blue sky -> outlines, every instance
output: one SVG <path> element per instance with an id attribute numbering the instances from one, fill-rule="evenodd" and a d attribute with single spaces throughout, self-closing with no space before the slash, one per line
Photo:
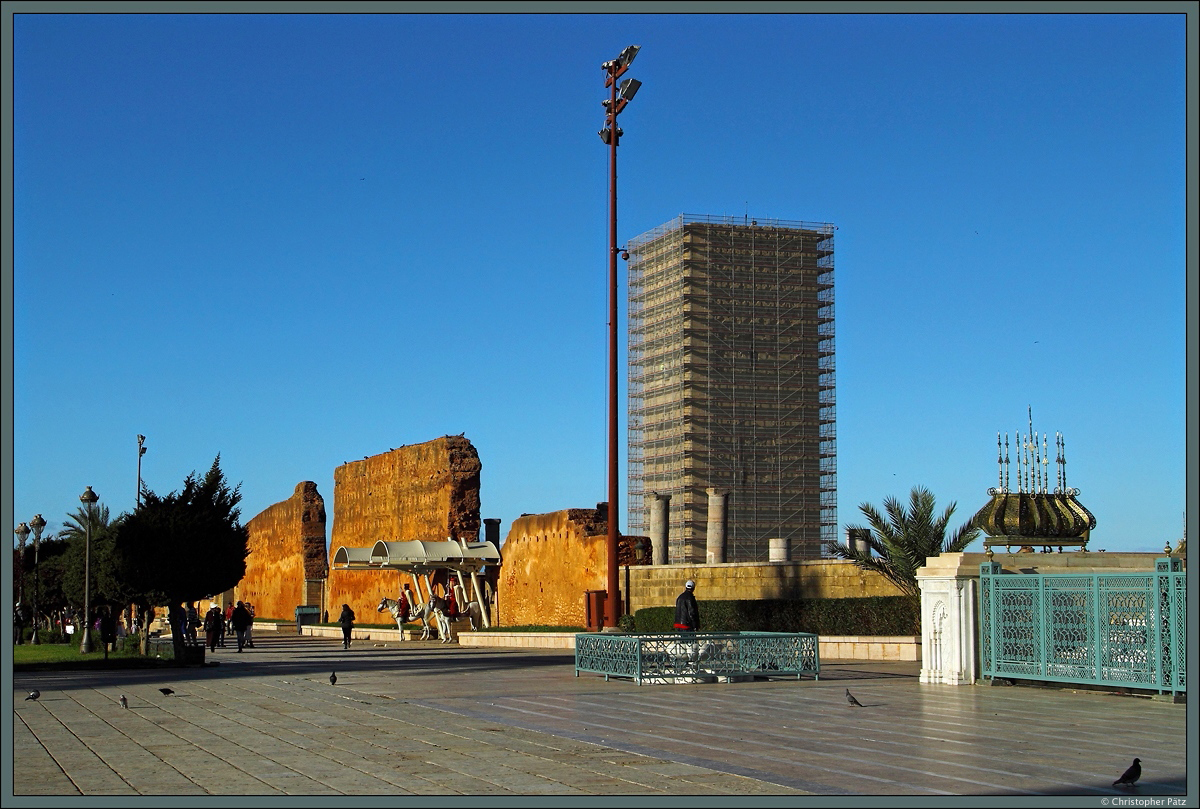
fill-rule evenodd
<path id="1" fill-rule="evenodd" d="M 500 517 L 502 536 L 520 514 L 590 506 L 605 498 L 607 150 L 596 135 L 603 122 L 603 63 L 631 43 L 643 46 L 629 74 L 644 84 L 621 118 L 618 238 L 628 240 L 685 212 L 835 223 L 839 525 L 862 522 L 858 506 L 927 486 L 965 521 L 996 486 L 995 435 L 1028 429 L 1066 435 L 1068 480 L 1097 519 L 1092 548 L 1153 551 L 1182 536 L 1186 485 L 1186 214 L 1186 35 L 1184 15 L 26 15 L 14 18 L 13 522 L 44 514 L 54 532 L 89 484 L 116 514 L 135 505 L 138 433 L 148 436 L 141 474 L 152 489 L 165 494 L 219 455 L 231 481 L 242 483 L 244 521 L 313 479 L 334 519 L 333 469 L 341 463 L 447 434 L 466 433 L 482 459 L 482 517 Z"/>

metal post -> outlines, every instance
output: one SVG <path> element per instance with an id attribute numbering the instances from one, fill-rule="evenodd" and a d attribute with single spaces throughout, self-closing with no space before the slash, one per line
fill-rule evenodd
<path id="1" fill-rule="evenodd" d="M 46 523 L 39 513 L 29 524 L 34 534 L 34 553 L 35 581 L 33 605 L 33 630 L 31 638 L 31 644 L 41 644 L 38 631 L 40 620 L 39 608 L 40 582 L 39 552 L 40 548 L 40 537 Z"/>
<path id="2" fill-rule="evenodd" d="M 92 652 L 92 646 L 90 636 L 90 546 L 91 528 L 94 504 L 99 498 L 88 485 L 86 491 L 79 497 L 86 507 L 85 574 L 85 601 L 83 618 L 82 637 L 79 653 L 84 654 Z"/>
<path id="3" fill-rule="evenodd" d="M 615 112 L 617 84 L 611 81 L 610 108 L 612 131 L 610 139 L 609 216 L 609 299 L 608 316 L 609 320 L 608 371 L 608 462 L 607 571 L 606 625 L 616 628 L 621 614 L 618 575 L 618 512 L 619 502 L 617 486 L 618 451 L 617 433 L 618 429 L 617 402 L 618 381 L 617 364 L 618 339 L 617 341 L 617 178 L 616 166 L 618 137 Z"/>
<path id="4" fill-rule="evenodd" d="M 140 494 L 142 485 L 141 466 L 141 459 L 147 450 L 144 446 L 145 436 L 139 434 L 137 437 L 139 451 L 138 456 L 137 474 L 138 478 L 137 483 L 137 488 L 136 507 L 140 507 Z"/>
<path id="5" fill-rule="evenodd" d="M 629 78 L 618 88 L 616 79 L 625 73 L 641 46 L 629 46 L 615 59 L 602 63 L 611 97 L 603 102 L 607 111 L 604 129 L 598 134 L 609 147 L 610 158 L 609 183 L 609 277 L 608 405 L 607 592 L 606 603 L 607 627 L 616 628 L 622 611 L 619 595 L 618 558 L 618 418 L 617 408 L 618 388 L 617 353 L 618 349 L 617 258 L 622 251 L 617 244 L 617 176 L 616 167 L 617 147 L 621 131 L 617 125 L 617 115 L 636 92 L 641 83 Z"/>

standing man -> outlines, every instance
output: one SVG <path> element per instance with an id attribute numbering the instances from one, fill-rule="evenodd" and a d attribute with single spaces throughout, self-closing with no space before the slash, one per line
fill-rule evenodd
<path id="1" fill-rule="evenodd" d="M 223 633 L 224 617 L 219 606 L 213 604 L 205 616 L 203 627 L 206 634 L 206 643 L 210 652 L 214 652 Z"/>
<path id="2" fill-rule="evenodd" d="M 694 595 L 695 584 L 694 580 L 687 580 L 683 592 L 677 597 L 674 628 L 681 631 L 697 632 L 699 625 L 698 605 Z"/>
<path id="3" fill-rule="evenodd" d="M 252 617 L 241 601 L 238 601 L 232 615 L 231 620 L 236 634 L 237 640 L 238 652 L 241 652 L 246 644 L 247 632 L 253 621 Z"/>

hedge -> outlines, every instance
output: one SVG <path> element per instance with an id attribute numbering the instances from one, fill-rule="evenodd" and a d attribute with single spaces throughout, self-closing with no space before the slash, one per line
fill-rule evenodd
<path id="1" fill-rule="evenodd" d="M 699 600 L 700 624 L 701 631 L 761 631 L 814 633 L 818 635 L 909 636 L 920 634 L 920 613 L 918 601 L 904 596 L 878 596 L 874 597 L 836 599 Z M 674 631 L 674 606 L 645 608 L 636 611 L 633 616 L 633 631 L 646 633 Z"/>

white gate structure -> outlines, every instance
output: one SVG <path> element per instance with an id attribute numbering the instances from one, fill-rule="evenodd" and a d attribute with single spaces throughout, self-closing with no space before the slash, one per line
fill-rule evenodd
<path id="1" fill-rule="evenodd" d="M 414 540 L 402 541 L 378 541 L 370 548 L 339 547 L 333 557 L 332 566 L 337 569 L 350 570 L 397 570 L 412 576 L 418 603 L 410 606 L 418 607 L 434 597 L 429 575 L 439 570 L 451 571 L 457 580 L 455 599 L 460 606 L 460 612 L 467 613 L 472 602 L 478 605 L 483 627 L 490 627 L 489 599 L 484 591 L 489 585 L 485 582 L 481 585 L 479 574 L 482 567 L 501 564 L 500 553 L 494 544 L 487 541 L 472 542 L 449 539 L 443 541 Z M 467 580 L 469 580 L 471 597 L 467 597 Z"/>

